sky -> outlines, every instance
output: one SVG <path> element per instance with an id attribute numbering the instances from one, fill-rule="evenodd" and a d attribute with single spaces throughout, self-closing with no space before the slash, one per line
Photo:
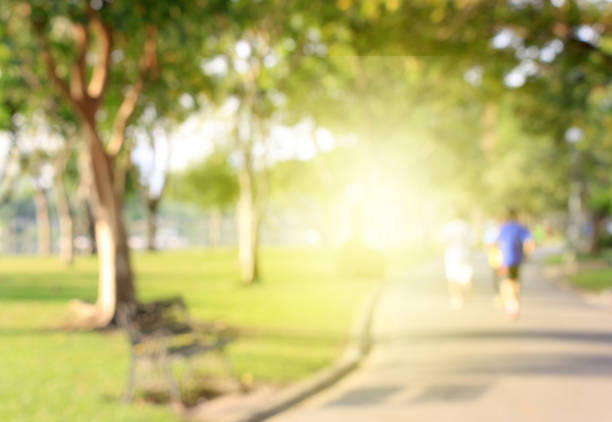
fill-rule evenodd
<path id="1" fill-rule="evenodd" d="M 132 160 L 141 170 L 144 184 L 149 185 L 151 196 L 157 196 L 163 189 L 166 171 L 180 172 L 201 162 L 217 148 L 231 149 L 233 122 L 236 105 L 232 99 L 216 110 L 209 109 L 194 113 L 181 124 L 169 130 L 160 125 L 151 130 L 156 141 L 152 144 L 149 136 L 141 130 L 135 130 L 134 135 L 136 145 L 132 153 Z M 252 151 L 259 166 L 270 166 L 277 162 L 294 159 L 309 160 L 315 157 L 318 152 L 324 152 L 332 149 L 335 143 L 334 135 L 328 130 L 322 127 L 317 127 L 311 119 L 305 119 L 292 126 L 276 125 L 271 128 L 269 137 L 264 144 L 255 144 Z M 235 162 L 234 158 L 230 153 L 230 163 Z"/>
<path id="2" fill-rule="evenodd" d="M 10 142 L 8 134 L 0 132 L 0 182 L 2 181 L 6 164 L 6 161 L 10 146 Z"/>
<path id="3" fill-rule="evenodd" d="M 227 147 L 229 142 L 233 125 L 232 120 L 236 105 L 231 101 L 214 111 L 210 110 L 195 112 L 178 126 L 169 129 L 162 124 L 152 125 L 149 133 L 136 125 L 131 134 L 136 142 L 132 155 L 133 163 L 138 166 L 143 174 L 143 182 L 148 185 L 153 196 L 157 196 L 163 188 L 166 172 L 180 172 L 202 161 L 213 152 L 216 146 Z M 331 150 L 335 144 L 334 134 L 322 127 L 317 127 L 312 120 L 305 119 L 292 126 L 276 125 L 271 128 L 270 135 L 264 146 L 256 145 L 253 152 L 263 165 L 269 166 L 276 162 L 294 159 L 305 160 L 312 159 L 318 152 Z M 27 131 L 20 137 L 20 144 L 28 150 L 39 146 L 56 148 L 59 141 L 42 122 L 38 122 L 36 130 Z M 10 144 L 8 134 L 0 132 L 0 170 L 5 167 Z M 149 118 L 154 120 L 156 113 L 152 112 Z"/>

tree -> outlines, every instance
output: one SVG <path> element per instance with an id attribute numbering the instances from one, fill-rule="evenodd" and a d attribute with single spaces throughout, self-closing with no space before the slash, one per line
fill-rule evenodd
<path id="1" fill-rule="evenodd" d="M 524 127 L 531 132 L 539 133 L 548 132 L 556 143 L 556 156 L 568 163 L 563 184 L 570 186 L 567 193 L 568 215 L 568 239 L 571 247 L 575 250 L 594 247 L 603 208 L 599 207 L 602 191 L 597 186 L 600 182 L 600 166 L 606 167 L 607 158 L 593 160 L 594 156 L 603 157 L 607 155 L 601 144 L 606 111 L 609 115 L 610 106 L 596 99 L 598 93 L 605 92 L 611 81 L 609 69 L 612 62 L 612 51 L 609 46 L 610 8 L 603 2 L 589 2 L 569 1 L 558 7 L 547 5 L 537 17 L 539 23 L 527 22 L 528 9 L 520 11 L 509 21 L 505 22 L 497 36 L 498 48 L 508 50 L 518 58 L 519 62 L 506 76 L 506 82 L 517 90 L 513 96 L 515 108 L 523 117 Z M 581 232 L 591 218 L 592 239 L 582 239 Z M 589 204 L 596 205 L 590 211 Z"/>
<path id="2" fill-rule="evenodd" d="M 53 188 L 55 195 L 55 201 L 59 223 L 59 248 L 60 260 L 66 265 L 72 265 L 74 254 L 74 241 L 73 212 L 66 188 L 64 177 L 65 170 L 72 154 L 72 145 L 67 138 L 66 144 L 56 155 L 53 160 L 53 167 L 54 171 L 53 180 Z"/>
<path id="3" fill-rule="evenodd" d="M 4 125 L 9 129 L 11 142 L 15 154 L 21 156 L 22 170 L 29 170 L 35 187 L 34 196 L 39 222 L 39 250 L 46 254 L 50 251 L 50 233 L 48 211 L 48 187 L 41 187 L 40 172 L 42 168 L 49 169 L 47 162 L 52 161 L 53 175 L 53 187 L 59 219 L 60 232 L 59 241 L 60 259 L 66 264 L 71 264 L 73 253 L 72 218 L 69 202 L 62 178 L 72 147 L 67 135 L 74 132 L 74 122 L 66 107 L 62 107 L 55 95 L 40 82 L 40 78 L 33 70 L 32 58 L 17 50 L 19 46 L 8 36 L 11 28 L 7 24 L 2 35 L 4 36 L 3 45 L 7 47 L 7 56 L 0 59 L 8 63 L 0 77 L 7 121 Z M 29 151 L 19 151 L 19 137 L 35 137 L 33 132 L 35 127 L 44 127 L 50 130 L 41 136 L 50 136 L 61 135 L 63 146 L 48 148 L 43 139 L 34 144 L 32 139 L 26 140 L 30 143 Z M 39 110 L 44 110 L 48 118 L 43 120 Z M 16 121 L 22 121 L 21 126 L 17 125 Z"/>
<path id="4" fill-rule="evenodd" d="M 140 193 L 144 202 L 146 214 L 146 231 L 147 247 L 148 251 L 154 251 L 157 228 L 157 217 L 159 206 L 165 193 L 168 181 L 171 153 L 171 141 L 169 135 L 171 129 L 192 112 L 196 102 L 190 94 L 184 92 L 178 99 L 179 107 L 172 107 L 172 97 L 167 90 L 158 88 L 150 91 L 144 100 L 149 101 L 131 134 L 134 139 L 134 144 L 131 153 L 131 162 L 136 165 L 139 176 Z"/>
<path id="5" fill-rule="evenodd" d="M 142 124 L 135 130 L 135 136 L 138 140 L 132 154 L 132 161 L 138 168 L 138 180 L 140 187 L 140 193 L 144 202 L 146 214 L 146 229 L 147 249 L 155 252 L 156 226 L 158 208 L 167 185 L 167 176 L 170 157 L 169 148 L 169 141 L 165 128 L 159 123 L 153 126 L 152 120 Z M 149 109 L 149 114 L 154 118 L 155 109 Z"/>
<path id="6" fill-rule="evenodd" d="M 319 39 L 320 31 L 319 27 L 327 21 L 326 12 L 337 10 L 333 4 L 294 0 L 290 2 L 271 1 L 261 4 L 246 2 L 235 2 L 228 6 L 227 20 L 223 22 L 223 35 L 214 41 L 207 40 L 206 45 L 217 53 L 203 65 L 205 77 L 212 79 L 211 97 L 219 103 L 223 103 L 227 100 L 234 101 L 236 108 L 233 118 L 233 129 L 227 138 L 239 188 L 236 213 L 238 229 L 239 263 L 242 280 L 246 285 L 259 280 L 258 261 L 259 233 L 267 198 L 267 180 L 268 168 L 274 163 L 269 154 L 272 126 L 293 123 L 309 113 L 305 108 L 289 110 L 285 105 L 292 90 L 290 81 L 302 68 L 304 58 L 311 56 L 325 56 L 325 47 Z M 303 83 L 299 89 L 307 89 Z"/>
<path id="7" fill-rule="evenodd" d="M 48 169 L 48 167 L 43 166 L 37 152 L 33 152 L 35 156 L 31 158 L 27 171 L 30 175 L 32 185 L 34 189 L 33 196 L 36 212 L 37 235 L 38 243 L 38 254 L 42 256 L 48 256 L 51 252 L 51 230 L 49 212 L 49 187 L 45 175 L 44 169 Z"/>
<path id="8" fill-rule="evenodd" d="M 427 67 L 430 72 L 439 69 L 446 71 L 436 81 L 445 80 L 440 86 L 444 91 L 453 86 L 451 76 L 465 76 L 480 98 L 473 99 L 486 105 L 501 100 L 519 116 L 522 129 L 516 135 L 534 140 L 539 145 L 529 148 L 525 145 L 498 148 L 516 157 L 525 156 L 524 162 L 545 163 L 545 168 L 555 168 L 553 172 L 524 180 L 523 201 L 540 202 L 548 196 L 543 191 L 537 192 L 539 181 L 545 180 L 571 186 L 572 203 L 584 203 L 588 190 L 584 186 L 588 178 L 584 163 L 563 167 L 571 154 L 577 163 L 599 149 L 592 149 L 585 155 L 585 148 L 578 146 L 579 154 L 565 142 L 567 130 L 580 130 L 584 133 L 593 132 L 590 128 L 601 126 L 592 120 L 587 124 L 589 111 L 588 100 L 593 92 L 609 85 L 611 56 L 609 37 L 611 9 L 605 1 L 584 2 L 572 0 L 561 2 L 451 1 L 407 2 L 386 2 L 386 8 L 381 2 L 364 0 L 337 3 L 347 12 L 344 22 L 356 37 L 350 47 L 363 55 L 396 51 L 423 56 L 428 54 Z M 486 166 L 492 168 L 498 161 L 511 163 L 507 156 L 498 156 Z M 483 166 L 480 157 L 478 161 L 466 160 L 467 167 Z M 548 206 L 558 206 L 559 195 L 552 195 Z M 438 90 L 434 87 L 424 95 L 430 99 Z M 480 183 L 475 179 L 466 184 L 476 186 Z M 582 214 L 584 206 L 573 207 Z M 510 170 L 516 171 L 520 168 L 510 164 Z M 486 136 L 486 144 L 491 144 L 491 138 Z M 566 177 L 559 173 L 566 168 Z M 551 159 L 560 165 L 548 163 Z"/>
<path id="9" fill-rule="evenodd" d="M 181 54 L 176 54 L 188 28 L 187 17 L 197 19 L 197 15 L 186 13 L 189 2 L 175 2 L 171 5 L 115 1 L 111 3 L 102 1 L 70 3 L 15 1 L 8 6 L 10 19 L 2 23 L 10 26 L 15 42 L 20 44 L 20 50 L 42 58 L 45 70 L 40 72 L 55 88 L 74 113 L 83 135 L 81 153 L 88 158 L 89 202 L 94 215 L 99 266 L 98 298 L 95 306 L 80 305 L 76 308 L 81 314 L 82 324 L 90 326 L 104 326 L 112 321 L 118 305 L 136 301 L 136 294 L 125 225 L 122 216 L 123 177 L 126 169 L 125 152 L 126 129 L 138 108 L 139 100 L 148 84 L 152 84 L 155 78 L 176 85 L 178 72 L 190 73 L 184 68 L 162 65 L 168 62 L 177 61 Z M 24 20 L 29 20 L 34 36 L 22 31 Z"/>
<path id="10" fill-rule="evenodd" d="M 221 213 L 236 203 L 238 197 L 239 187 L 235 172 L 228 163 L 228 155 L 218 150 L 205 159 L 203 163 L 194 165 L 182 173 L 174 175 L 169 189 L 173 197 L 177 199 L 197 204 L 201 209 L 210 211 L 209 239 L 212 245 L 218 245 L 220 240 L 220 221 Z"/>

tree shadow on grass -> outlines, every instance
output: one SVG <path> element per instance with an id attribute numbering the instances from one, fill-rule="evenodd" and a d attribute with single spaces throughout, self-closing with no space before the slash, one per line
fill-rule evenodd
<path id="1" fill-rule="evenodd" d="M 263 339 L 274 342 L 315 347 L 322 346 L 337 345 L 343 342 L 348 341 L 348 337 L 336 332 L 328 331 L 318 331 L 294 329 L 239 327 L 235 327 L 238 336 L 237 341 L 243 341 Z M 56 326 L 38 327 L 10 327 L 0 328 L 0 336 L 20 336 L 43 335 L 50 335 L 62 333 L 86 333 L 97 332 L 101 334 L 110 334 L 123 331 L 120 327 L 113 326 L 93 331 L 89 329 L 80 329 L 65 325 L 56 324 Z"/>
<path id="2" fill-rule="evenodd" d="M 95 286 L 82 281 L 80 285 L 78 280 L 71 280 L 67 282 L 64 277 L 56 281 L 50 280 L 46 277 L 28 277 L 25 276 L 17 278 L 0 278 L 0 301 L 17 301 L 21 302 L 25 301 L 66 302 L 73 299 L 81 299 L 87 301 L 91 301 L 95 300 Z"/>
<path id="3" fill-rule="evenodd" d="M 61 334 L 79 334 L 92 332 L 91 330 L 79 329 L 73 329 L 57 325 L 56 327 L 18 327 L 0 328 L 0 337 L 13 337 L 28 336 L 26 337 L 35 336 L 51 336 Z"/>

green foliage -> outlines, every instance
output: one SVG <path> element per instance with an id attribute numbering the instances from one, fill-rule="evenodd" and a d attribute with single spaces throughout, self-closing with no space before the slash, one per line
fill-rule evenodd
<path id="1" fill-rule="evenodd" d="M 299 207 L 303 201 L 315 201 L 321 205 L 334 203 L 343 192 L 346 187 L 356 176 L 358 163 L 357 159 L 359 152 L 359 148 L 339 147 L 330 151 L 317 154 L 313 159 L 307 161 L 297 160 L 290 160 L 277 163 L 268 173 L 268 181 L 271 200 L 286 207 L 293 205 Z"/>
<path id="2" fill-rule="evenodd" d="M 208 2 L 176 1 L 171 4 L 127 1 L 100 2 L 94 11 L 90 2 L 50 2 L 33 0 L 28 2 L 16 1 L 3 2 L 0 8 L 0 25 L 4 30 L 1 34 L 11 41 L 4 44 L 10 48 L 10 64 L 1 62 L 4 56 L 0 53 L 0 64 L 5 74 L 22 74 L 21 79 L 28 84 L 27 90 L 20 90 L 13 86 L 11 93 L 23 93 L 22 98 L 32 107 L 37 107 L 40 102 L 58 94 L 43 63 L 40 43 L 35 35 L 36 28 L 41 28 L 42 35 L 49 40 L 50 50 L 56 64 L 58 76 L 67 81 L 71 67 L 78 56 L 77 48 L 71 25 L 84 24 L 98 17 L 112 34 L 112 51 L 109 68 L 109 82 L 96 116 L 97 124 L 103 138 L 107 138 L 114 122 L 117 111 L 124 98 L 126 87 L 135 83 L 139 75 L 145 35 L 152 28 L 157 29 L 156 44 L 157 51 L 155 71 L 146 77 L 146 86 L 135 117 L 143 110 L 142 105 L 154 103 L 159 115 L 171 119 L 180 119 L 185 112 L 177 104 L 177 100 L 183 93 L 202 89 L 198 59 L 187 46 L 187 42 L 197 42 L 215 30 L 211 25 L 201 25 L 203 16 L 212 19 L 219 7 L 218 2 Z M 101 52 L 97 33 L 88 27 L 91 59 Z M 85 79 L 90 80 L 96 61 L 86 60 Z M 60 112 L 62 120 L 76 119 L 75 110 L 71 109 Z M 68 105 L 65 97 L 57 102 L 64 107 Z"/>
<path id="3" fill-rule="evenodd" d="M 237 40 L 248 40 L 255 50 L 247 62 L 258 70 L 255 75 L 256 95 L 250 111 L 265 122 L 273 116 L 279 121 L 292 122 L 308 114 L 329 128 L 356 132 L 362 142 L 377 144 L 402 144 L 407 138 L 396 133 L 412 132 L 415 120 L 420 120 L 439 150 L 460 151 L 457 160 L 442 160 L 440 180 L 446 180 L 452 169 L 463 189 L 486 191 L 473 168 L 487 167 L 475 141 L 479 136 L 476 112 L 486 103 L 505 98 L 521 118 L 516 124 L 535 134 L 533 140 L 547 146 L 513 148 L 509 155 L 530 157 L 523 159 L 508 157 L 490 167 L 493 174 L 509 168 L 522 172 L 549 151 L 549 138 L 561 144 L 565 130 L 571 125 L 583 126 L 586 136 L 585 149 L 598 156 L 609 142 L 609 94 L 604 94 L 609 88 L 609 38 L 603 34 L 598 44 L 584 42 L 575 34 L 579 24 L 608 25 L 606 8 L 569 1 L 560 9 L 546 2 L 515 5 L 477 0 L 446 1 L 344 0 L 329 2 L 310 2 L 302 0 L 254 2 L 180 1 L 169 4 L 117 0 L 100 4 L 99 16 L 114 31 L 114 55 L 111 81 L 97 123 L 104 134 L 109 131 L 126 86 L 135 81 L 146 29 L 154 25 L 158 30 L 158 73 L 149 78 L 136 115 L 147 105 L 153 105 L 161 117 L 179 121 L 192 109 L 177 106 L 179 96 L 189 92 L 197 105 L 204 102 L 202 94 L 220 104 L 231 95 L 243 99 L 246 92 L 245 73 L 235 70 Z M 2 47 L 0 57 L 5 81 L 20 81 L 10 92 L 20 100 L 27 99 L 28 107 L 35 108 L 41 98 L 49 97 L 47 84 L 34 93 L 16 87 L 28 84 L 19 72 L 27 65 L 35 78 L 46 80 L 39 58 L 40 48 L 30 31 L 21 30 L 33 24 L 43 26 L 45 35 L 53 35 L 51 48 L 64 78 L 67 74 L 76 49 L 70 31 L 61 28 L 62 18 L 78 24 L 91 13 L 87 2 L 32 2 L 6 1 L 0 9 Z M 563 49 L 553 61 L 537 60 L 538 77 L 528 77 L 524 86 L 511 92 L 504 86 L 503 77 L 525 60 L 522 55 L 528 47 L 542 49 L 552 41 L 562 41 Z M 227 58 L 227 72 L 223 75 L 202 74 L 201 63 L 219 56 Z M 491 39 L 502 29 L 511 29 L 522 45 L 510 43 L 507 48 L 491 48 Z M 482 70 L 481 83 L 470 86 L 463 81 L 464 73 L 475 66 Z M 527 196 L 538 195 L 539 186 L 518 189 Z M 559 146 L 555 153 L 563 163 L 567 150 Z M 530 208 L 541 209 L 546 202 L 539 199 Z M 564 192 L 556 192 L 553 201 L 556 206 Z M 516 186 L 503 190 L 514 197 Z M 534 177 L 513 184 L 526 186 Z M 7 111 L 3 108 L 0 120 L 7 121 Z M 549 186 L 541 197 L 551 194 Z M 590 170 L 584 176 L 592 181 Z"/>
<path id="4" fill-rule="evenodd" d="M 220 152 L 216 152 L 209 156 L 200 164 L 191 167 L 181 174 L 173 175 L 170 182 L 169 191 L 169 195 L 173 198 L 196 204 L 203 209 L 225 209 L 233 205 L 237 199 L 238 195 L 238 182 L 235 172 L 229 165 L 227 155 Z"/>

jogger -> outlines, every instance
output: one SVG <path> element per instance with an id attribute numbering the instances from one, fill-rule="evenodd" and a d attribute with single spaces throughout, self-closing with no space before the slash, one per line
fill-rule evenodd
<path id="1" fill-rule="evenodd" d="M 520 291 L 519 274 L 520 266 L 524 258 L 525 252 L 530 253 L 534 246 L 534 243 L 531 235 L 527 228 L 517 222 L 517 211 L 511 208 L 508 212 L 506 220 L 500 228 L 497 243 L 501 255 L 502 263 L 500 269 L 502 280 L 500 284 L 500 291 L 506 314 L 509 318 L 514 318 L 518 317 L 520 306 Z"/>
<path id="2" fill-rule="evenodd" d="M 457 216 L 445 225 L 442 233 L 445 247 L 444 257 L 445 271 L 448 283 L 450 297 L 451 299 L 450 304 L 453 309 L 461 309 L 465 301 L 471 290 L 473 270 L 470 261 L 470 232 L 468 224 Z"/>

